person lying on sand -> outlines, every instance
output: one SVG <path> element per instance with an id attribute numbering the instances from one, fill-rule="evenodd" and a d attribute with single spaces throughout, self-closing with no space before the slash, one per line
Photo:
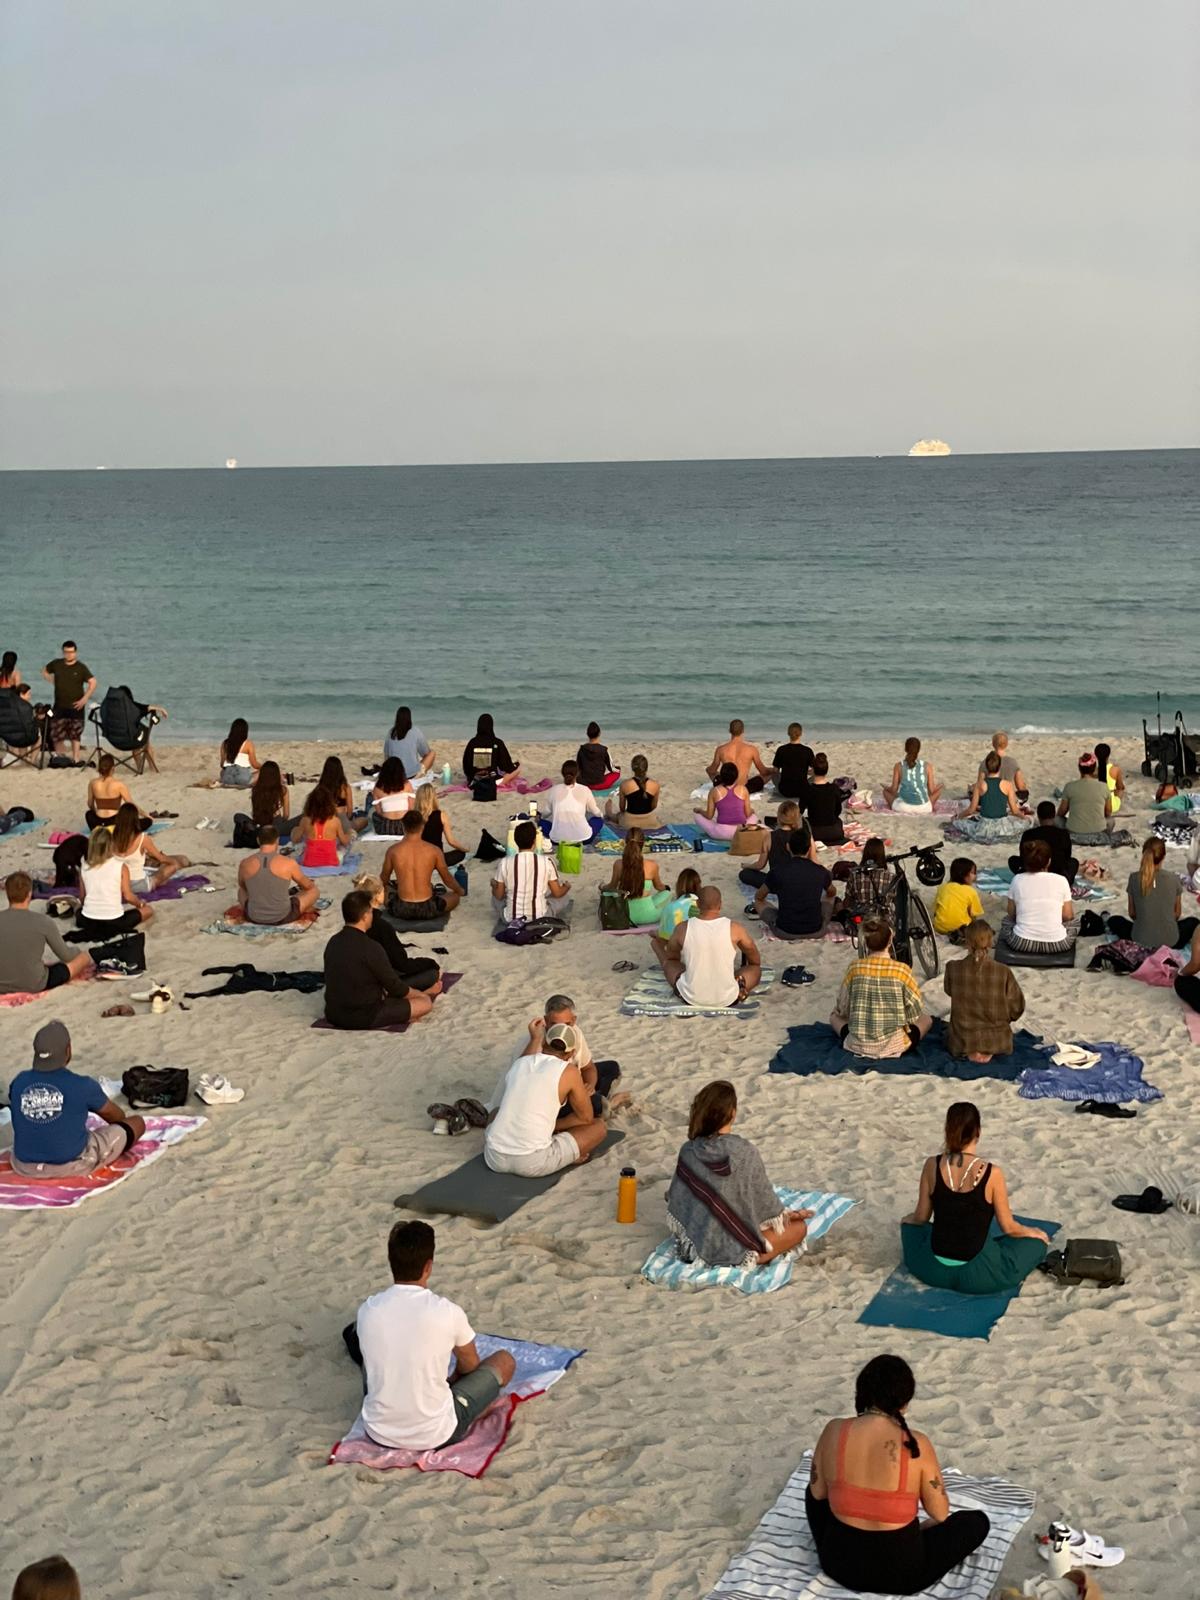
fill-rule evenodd
<path id="1" fill-rule="evenodd" d="M 916 1208 L 901 1223 L 902 1252 L 906 1267 L 925 1284 L 967 1294 L 996 1294 L 1014 1289 L 1044 1260 L 1050 1237 L 1041 1229 L 1020 1224 L 1011 1213 L 1004 1174 L 999 1167 L 976 1154 L 981 1134 L 981 1115 L 971 1102 L 957 1102 L 946 1113 L 943 1153 L 928 1158 L 923 1165 Z M 990 1234 L 993 1220 L 1000 1226 L 1000 1237 Z"/>
<path id="2" fill-rule="evenodd" d="M 429 1014 L 435 997 L 442 991 L 439 979 L 421 993 L 397 973 L 380 944 L 370 936 L 374 913 L 369 892 L 355 888 L 342 899 L 343 927 L 329 939 L 324 952 L 325 1018 L 335 1028 L 351 1030 L 376 1029 L 418 1021 Z"/>
<path id="3" fill-rule="evenodd" d="M 423 840 L 424 819 L 416 810 L 410 810 L 403 818 L 403 837 L 387 849 L 380 874 L 391 914 L 404 921 L 421 921 L 437 919 L 452 912 L 464 897 L 441 850 Z M 435 886 L 433 880 L 435 872 L 442 882 Z M 394 877 L 395 890 L 390 889 Z"/>
<path id="4" fill-rule="evenodd" d="M 238 899 L 248 922 L 268 926 L 275 926 L 296 920 L 314 908 L 320 891 L 294 860 L 279 854 L 277 829 L 268 823 L 258 829 L 259 849 L 242 860 L 238 872 Z"/>
<path id="5" fill-rule="evenodd" d="M 558 1022 L 548 1027 L 543 1016 L 529 1022 L 529 1038 L 524 1050 L 511 1065 L 487 1108 L 492 1114 L 485 1134 L 484 1159 L 491 1170 L 541 1178 L 587 1160 L 608 1132 L 606 1122 L 596 1111 L 579 1066 L 573 1060 L 579 1042 L 575 1027 Z"/>
<path id="6" fill-rule="evenodd" d="M 744 739 L 744 722 L 734 718 L 729 725 L 729 739 L 716 747 L 713 757 L 706 770 L 707 776 L 715 782 L 722 768 L 728 763 L 734 766 L 736 773 L 736 784 L 745 786 L 751 793 L 759 793 L 774 776 L 774 769 L 763 761 L 758 746 Z M 750 772 L 752 766 L 757 770 L 752 777 Z"/>
<path id="7" fill-rule="evenodd" d="M 656 938 L 651 942 L 668 982 L 687 1004 L 702 1007 L 727 1007 L 748 996 L 761 980 L 762 964 L 758 948 L 745 928 L 722 914 L 721 891 L 712 885 L 703 887 L 697 897 L 697 915 L 681 922 L 665 945 Z"/>
<path id="8" fill-rule="evenodd" d="M 32 1067 L 14 1077 L 9 1092 L 13 1137 L 10 1160 L 14 1172 L 27 1178 L 48 1180 L 88 1175 L 108 1166 L 133 1147 L 146 1131 L 144 1118 L 116 1107 L 98 1081 L 68 1070 L 72 1057 L 71 1035 L 60 1019 L 43 1024 L 34 1037 Z M 103 1127 L 88 1129 L 89 1112 L 101 1117 Z"/>
<path id="9" fill-rule="evenodd" d="M 360 1306 L 355 1323 L 343 1331 L 349 1354 L 363 1367 L 365 1392 L 361 1420 L 369 1438 L 383 1447 L 421 1451 L 446 1448 L 460 1441 L 474 1422 L 492 1405 L 516 1371 L 513 1356 L 503 1349 L 481 1359 L 476 1348 L 474 1332 L 462 1308 L 428 1289 L 435 1255 L 435 1232 L 429 1224 L 416 1220 L 396 1222 L 388 1237 L 388 1256 L 393 1285 L 369 1298 Z"/>
<path id="10" fill-rule="evenodd" d="M 681 1148 L 667 1198 L 668 1221 L 680 1259 L 705 1265 L 754 1268 L 794 1249 L 805 1239 L 811 1211 L 783 1210 L 757 1150 L 749 1141 L 732 1132 L 738 1109 L 735 1087 L 722 1079 L 702 1088 L 691 1103 L 687 1140 Z"/>
<path id="11" fill-rule="evenodd" d="M 923 1038 L 933 1023 L 910 967 L 892 957 L 893 929 L 882 919 L 868 919 L 863 925 L 862 932 L 867 954 L 852 961 L 844 977 L 830 1024 L 846 1050 L 865 1058 L 882 1059 L 900 1056 Z"/>

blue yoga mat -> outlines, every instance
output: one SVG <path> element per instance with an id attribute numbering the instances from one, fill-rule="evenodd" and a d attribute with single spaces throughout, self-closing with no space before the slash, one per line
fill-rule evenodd
<path id="1" fill-rule="evenodd" d="M 862 1325 L 924 1331 L 955 1338 L 987 1338 L 1021 1288 L 990 1295 L 966 1295 L 925 1285 L 901 1266 L 891 1273 L 856 1320 Z M 1017 1216 L 1022 1225 L 1040 1228 L 1053 1238 L 1061 1226 L 1058 1222 Z M 999 1236 L 1000 1228 L 993 1221 L 991 1233 Z"/>
<path id="2" fill-rule="evenodd" d="M 844 1049 L 827 1024 L 813 1023 L 790 1026 L 788 1043 L 781 1047 L 767 1069 L 772 1073 L 791 1073 L 800 1075 L 880 1072 L 895 1075 L 928 1074 L 965 1081 L 989 1078 L 1015 1082 L 1026 1068 L 1045 1068 L 1049 1057 L 1036 1047 L 1035 1037 L 1025 1029 L 1015 1033 L 1013 1054 L 981 1064 L 950 1056 L 946 1046 L 946 1026 L 941 1020 L 935 1020 L 929 1033 L 919 1046 L 898 1057 L 881 1060 L 859 1057 Z"/>
<path id="3" fill-rule="evenodd" d="M 704 853 L 727 853 L 730 849 L 730 841 L 715 839 L 705 833 L 694 823 L 671 823 L 671 832 L 694 848 L 698 841 Z"/>
<path id="4" fill-rule="evenodd" d="M 0 835 L 0 842 L 23 835 L 41 828 L 47 825 L 47 819 L 35 819 L 17 824 Z"/>

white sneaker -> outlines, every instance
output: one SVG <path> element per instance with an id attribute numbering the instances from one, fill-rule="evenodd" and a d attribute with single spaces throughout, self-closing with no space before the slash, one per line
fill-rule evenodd
<path id="1" fill-rule="evenodd" d="M 232 1086 L 221 1074 L 209 1075 L 205 1074 L 196 1083 L 196 1094 L 205 1104 L 239 1103 L 244 1097 L 246 1090 Z"/>
<path id="2" fill-rule="evenodd" d="M 211 819 L 206 816 L 200 819 L 195 825 L 196 831 L 203 831 L 209 828 L 211 824 Z"/>

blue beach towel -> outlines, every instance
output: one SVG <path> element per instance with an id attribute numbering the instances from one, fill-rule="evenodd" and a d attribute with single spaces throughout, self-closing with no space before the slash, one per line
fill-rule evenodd
<path id="1" fill-rule="evenodd" d="M 308 877 L 335 876 L 348 876 L 360 871 L 362 864 L 362 856 L 360 852 L 351 852 L 346 855 L 338 866 L 318 867 L 301 867 Z"/>
<path id="2" fill-rule="evenodd" d="M 890 1274 L 857 1319 L 862 1325 L 924 1331 L 954 1338 L 989 1338 L 992 1330 L 1020 1290 L 1020 1285 L 1013 1289 L 990 1295 L 968 1295 L 925 1285 L 901 1266 Z M 1052 1238 L 1062 1226 L 1056 1222 L 1017 1216 L 1022 1225 L 1041 1228 Z M 994 1237 L 1001 1232 L 994 1220 L 991 1231 Z"/>
<path id="3" fill-rule="evenodd" d="M 804 1075 L 879 1072 L 891 1075 L 927 1074 L 964 1081 L 990 1078 L 1016 1082 L 1027 1069 L 1045 1070 L 1046 1056 L 1031 1033 L 1024 1029 L 1015 1032 L 1013 1054 L 982 1064 L 952 1057 L 945 1046 L 946 1026 L 936 1018 L 929 1033 L 919 1046 L 899 1057 L 877 1060 L 856 1056 L 843 1048 L 826 1023 L 809 1023 L 789 1027 L 789 1041 L 781 1048 L 769 1065 L 768 1072 Z"/>
<path id="4" fill-rule="evenodd" d="M 698 841 L 704 853 L 714 853 L 729 852 L 731 841 L 714 839 L 706 834 L 694 823 L 672 823 L 670 827 L 671 833 L 689 849 L 694 850 Z"/>
<path id="5" fill-rule="evenodd" d="M 794 1261 L 792 1256 L 779 1257 L 765 1266 L 752 1268 L 709 1266 L 698 1262 L 685 1263 L 678 1256 L 673 1238 L 669 1237 L 650 1254 L 641 1269 L 641 1275 L 654 1285 L 675 1288 L 731 1287 L 745 1294 L 767 1293 L 783 1287 L 791 1280 Z M 815 1214 L 810 1220 L 806 1243 L 821 1237 L 857 1203 L 852 1197 L 817 1191 L 803 1192 L 777 1185 L 775 1191 L 783 1208 L 794 1210 L 812 1209 Z"/>
<path id="6" fill-rule="evenodd" d="M 5 832 L 0 834 L 0 842 L 25 834 L 47 826 L 47 819 L 34 819 L 29 821 L 16 824 Z"/>
<path id="7" fill-rule="evenodd" d="M 1057 1046 L 1050 1044 L 1038 1048 L 1039 1064 L 1033 1064 L 1019 1076 L 1019 1096 L 1028 1099 L 1054 1098 L 1069 1101 L 1093 1100 L 1113 1104 L 1129 1101 L 1148 1103 L 1163 1099 L 1163 1092 L 1142 1079 L 1144 1060 L 1115 1043 L 1107 1041 L 1098 1043 L 1081 1043 L 1081 1049 L 1100 1053 L 1101 1061 L 1094 1067 L 1075 1069 L 1053 1065 L 1048 1059 Z"/>

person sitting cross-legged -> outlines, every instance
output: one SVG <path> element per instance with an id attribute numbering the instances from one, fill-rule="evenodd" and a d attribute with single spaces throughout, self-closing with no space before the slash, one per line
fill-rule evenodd
<path id="1" fill-rule="evenodd" d="M 238 900 L 244 911 L 247 922 L 265 926 L 274 926 L 297 920 L 315 907 L 320 891 L 292 858 L 279 855 L 277 828 L 269 824 L 258 828 L 259 849 L 241 861 L 238 873 Z"/>
<path id="2" fill-rule="evenodd" d="M 757 986 L 762 974 L 762 961 L 756 944 L 743 926 L 723 915 L 720 889 L 706 885 L 698 893 L 696 915 L 679 923 L 667 942 L 652 937 L 651 945 L 668 982 L 688 1005 L 709 1008 L 728 1007 L 741 1001 Z"/>
<path id="3" fill-rule="evenodd" d="M 893 929 L 882 919 L 869 919 L 863 925 L 862 932 L 867 954 L 852 961 L 844 977 L 830 1024 L 847 1051 L 869 1059 L 886 1059 L 902 1055 L 923 1038 L 933 1024 L 911 968 L 891 956 Z"/>
<path id="4" fill-rule="evenodd" d="M 329 939 L 324 952 L 325 1018 L 334 1028 L 350 1030 L 378 1029 L 415 1022 L 428 1015 L 436 995 L 442 991 L 440 979 L 421 992 L 398 974 L 382 947 L 370 935 L 374 912 L 371 893 L 355 888 L 342 899 L 343 927 Z"/>
<path id="5" fill-rule="evenodd" d="M 1030 845 L 1039 840 L 1046 844 L 1051 854 L 1050 870 L 1066 879 L 1069 885 L 1073 885 L 1079 869 L 1079 860 L 1072 855 L 1070 832 L 1056 822 L 1056 809 L 1053 801 L 1043 800 L 1036 805 L 1036 825 L 1026 829 L 1022 834 L 1019 843 L 1019 854 L 1008 858 L 1008 866 L 1014 875 L 1025 870 L 1025 856 Z"/>
<path id="6" fill-rule="evenodd" d="M 428 1223 L 414 1220 L 394 1223 L 388 1238 L 388 1257 L 393 1283 L 365 1301 L 343 1336 L 350 1354 L 363 1368 L 365 1394 L 361 1421 L 371 1441 L 386 1448 L 420 1451 L 444 1449 L 460 1441 L 474 1422 L 493 1404 L 516 1371 L 512 1354 L 502 1350 L 480 1359 L 472 1326 L 461 1307 L 429 1290 L 435 1251 L 435 1231 Z"/>
<path id="7" fill-rule="evenodd" d="M 18 870 L 5 878 L 7 909 L 0 913 L 0 994 L 39 994 L 66 984 L 86 971 L 91 964 L 91 956 L 85 952 L 75 953 L 64 940 L 54 920 L 31 909 L 33 881 L 29 874 Z M 56 959 L 49 965 L 43 959 L 47 948 Z"/>
<path id="8" fill-rule="evenodd" d="M 771 866 L 764 884 L 756 891 L 755 906 L 763 922 L 781 936 L 791 938 L 816 938 L 823 934 L 830 921 L 834 909 L 836 892 L 831 872 L 814 858 L 814 839 L 805 824 L 788 832 L 787 855 Z M 777 906 L 772 906 L 766 901 L 769 894 L 777 896 Z"/>
<path id="9" fill-rule="evenodd" d="M 411 989 L 427 991 L 440 982 L 442 974 L 437 962 L 430 957 L 409 956 L 408 949 L 384 914 L 385 896 L 381 880 L 372 874 L 360 874 L 354 878 L 353 887 L 370 895 L 372 910 L 372 920 L 367 932 L 384 952 L 396 973 L 409 984 Z"/>
<path id="10" fill-rule="evenodd" d="M 43 1024 L 34 1037 L 32 1066 L 12 1079 L 9 1092 L 13 1137 L 10 1159 L 14 1173 L 34 1180 L 85 1176 L 109 1166 L 134 1146 L 146 1131 L 144 1118 L 116 1107 L 99 1081 L 69 1070 L 72 1054 L 70 1033 L 60 1019 Z M 103 1126 L 91 1129 L 88 1124 L 89 1112 L 99 1116 Z"/>
<path id="11" fill-rule="evenodd" d="M 944 975 L 944 988 L 951 1001 L 947 1045 L 950 1055 L 986 1065 L 995 1056 L 1010 1056 L 1013 1049 L 1012 1023 L 1021 1017 L 1025 1008 L 1024 997 L 1013 969 L 992 959 L 993 932 L 989 923 L 980 917 L 970 921 L 963 938 L 968 954 L 963 960 L 947 963 Z"/>
<path id="12" fill-rule="evenodd" d="M 530 1177 L 546 1177 L 571 1165 L 584 1162 L 607 1135 L 605 1118 L 597 1114 L 578 1065 L 573 1061 L 579 1041 L 574 1026 L 563 1024 L 548 1026 L 541 1015 L 529 1023 L 529 1042 L 508 1070 L 487 1108 L 491 1115 L 485 1134 L 484 1159 L 490 1169 Z M 564 1104 L 570 1108 L 566 1117 L 561 1114 Z"/>
<path id="13" fill-rule="evenodd" d="M 423 835 L 425 820 L 417 810 L 411 810 L 404 815 L 402 839 L 389 847 L 385 855 L 380 876 L 388 901 L 388 912 L 406 923 L 439 919 L 453 911 L 463 898 L 463 892 L 441 850 L 425 841 Z M 440 880 L 436 887 L 433 880 L 435 872 Z"/>
<path id="14" fill-rule="evenodd" d="M 491 888 L 499 920 L 510 922 L 542 918 L 550 914 L 565 919 L 570 915 L 570 885 L 560 877 L 553 856 L 541 853 L 538 848 L 539 830 L 534 822 L 526 820 L 517 824 L 512 833 L 516 851 L 496 862 Z"/>
<path id="15" fill-rule="evenodd" d="M 769 870 L 789 856 L 788 843 L 791 832 L 801 827 L 800 807 L 795 800 L 784 800 L 778 809 L 775 827 L 764 831 L 759 855 L 753 866 L 745 867 L 739 871 L 738 878 L 740 883 L 756 889 L 761 888 L 765 884 Z"/>

